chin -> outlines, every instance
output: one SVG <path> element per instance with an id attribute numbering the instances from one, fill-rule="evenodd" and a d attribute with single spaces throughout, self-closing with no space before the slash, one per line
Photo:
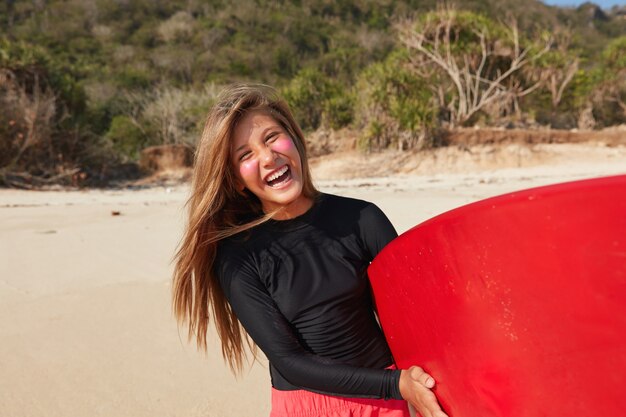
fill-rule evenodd
<path id="1" fill-rule="evenodd" d="M 294 187 L 296 188 L 282 191 L 284 192 L 277 191 L 273 191 L 268 194 L 266 198 L 261 198 L 262 201 L 267 202 L 263 205 L 272 206 L 275 208 L 282 207 L 286 207 L 298 202 L 299 198 L 303 196 L 302 191 L 302 187 Z"/>

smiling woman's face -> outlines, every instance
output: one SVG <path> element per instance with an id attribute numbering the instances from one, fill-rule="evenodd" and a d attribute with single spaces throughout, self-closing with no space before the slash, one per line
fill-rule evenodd
<path id="1" fill-rule="evenodd" d="M 237 184 L 241 189 L 246 188 L 258 197 L 266 213 L 279 208 L 284 208 L 275 218 L 280 219 L 288 219 L 302 214 L 311 207 L 313 201 L 302 194 L 303 184 L 301 158 L 293 141 L 282 126 L 271 116 L 266 112 L 260 110 L 249 112 L 242 118 L 234 129 L 231 147 L 231 162 L 234 168 Z"/>

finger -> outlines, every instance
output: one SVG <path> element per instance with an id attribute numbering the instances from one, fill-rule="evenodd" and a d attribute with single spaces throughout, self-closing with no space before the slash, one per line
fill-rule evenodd
<path id="1" fill-rule="evenodd" d="M 433 388 L 435 385 L 435 380 L 420 367 L 416 366 L 411 368 L 410 372 L 411 378 L 419 382 L 424 386 L 428 388 Z"/>
<path id="2" fill-rule="evenodd" d="M 439 407 L 438 403 L 435 403 L 435 405 L 430 404 L 425 406 L 425 415 L 427 415 L 433 417 L 448 417 L 446 413 Z"/>
<path id="3" fill-rule="evenodd" d="M 432 391 L 428 390 L 423 392 L 421 400 L 423 412 L 423 417 L 448 417 L 442 409 L 435 395 Z"/>
<path id="4" fill-rule="evenodd" d="M 448 417 L 447 415 L 442 409 L 434 394 L 433 393 L 433 397 L 430 400 L 428 407 L 432 417 Z"/>

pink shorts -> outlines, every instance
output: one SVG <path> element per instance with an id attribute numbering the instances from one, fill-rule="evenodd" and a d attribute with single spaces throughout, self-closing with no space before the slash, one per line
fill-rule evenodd
<path id="1" fill-rule="evenodd" d="M 395 400 L 348 398 L 325 395 L 304 390 L 282 391 L 272 388 L 272 410 L 269 417 L 410 417 L 407 402 L 403 400 Z"/>

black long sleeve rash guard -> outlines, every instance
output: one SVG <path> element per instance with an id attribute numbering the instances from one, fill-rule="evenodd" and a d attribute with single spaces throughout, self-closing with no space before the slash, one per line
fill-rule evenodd
<path id="1" fill-rule="evenodd" d="M 214 268 L 226 297 L 236 315 L 248 333 L 269 359 L 273 387 L 280 390 L 303 389 L 340 396 L 401 399 L 398 386 L 400 371 L 383 369 L 393 364 L 392 356 L 375 317 L 369 282 L 366 274 L 368 265 L 381 249 L 398 234 L 379 207 L 364 201 L 321 193 L 306 213 L 294 219 L 279 221 L 273 220 L 220 242 Z"/>

